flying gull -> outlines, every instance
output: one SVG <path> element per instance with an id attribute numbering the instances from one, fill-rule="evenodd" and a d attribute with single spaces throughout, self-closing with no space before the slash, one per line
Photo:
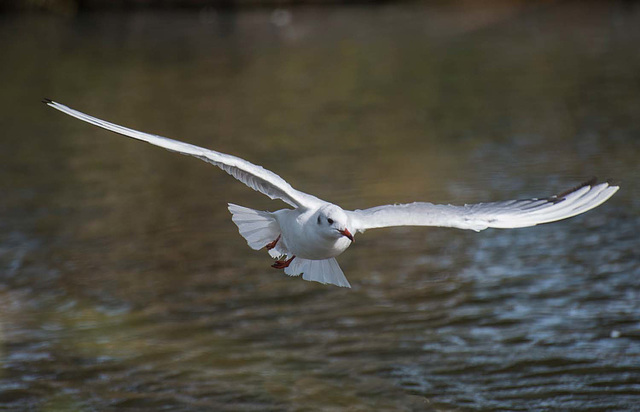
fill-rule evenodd
<path id="1" fill-rule="evenodd" d="M 388 205 L 352 211 L 297 190 L 275 173 L 240 158 L 175 140 L 131 129 L 96 118 L 46 98 L 43 103 L 66 114 L 113 132 L 176 152 L 195 157 L 217 166 L 244 184 L 272 199 L 279 199 L 293 207 L 271 212 L 255 210 L 229 203 L 228 208 L 239 231 L 253 250 L 266 249 L 276 261 L 272 266 L 291 276 L 301 275 L 306 280 L 346 287 L 350 285 L 335 258 L 342 253 L 353 243 L 355 234 L 370 229 L 397 226 L 439 226 L 479 231 L 489 228 L 519 228 L 557 221 L 578 215 L 599 206 L 620 188 L 607 182 L 599 183 L 594 179 L 565 192 L 550 197 L 471 204 L 462 206 L 433 204 L 424 202 Z"/>

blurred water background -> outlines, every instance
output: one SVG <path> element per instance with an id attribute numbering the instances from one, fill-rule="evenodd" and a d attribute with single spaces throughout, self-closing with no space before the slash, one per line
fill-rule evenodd
<path id="1" fill-rule="evenodd" d="M 640 406 L 640 46 L 640 8 L 631 2 L 545 3 L 502 2 L 488 5 L 443 2 L 321 7 L 160 10 L 0 15 L 0 126 L 0 410 L 87 411 L 127 407 L 137 410 L 297 411 L 308 410 L 632 410 Z M 473 232 L 436 228 L 400 228 L 367 232 L 338 260 L 354 288 L 350 290 L 289 278 L 271 268 L 267 253 L 250 251 L 230 220 L 226 202 L 275 211 L 285 205 L 259 195 L 210 165 L 102 131 L 49 109 L 39 102 L 45 96 L 117 123 L 241 156 L 277 172 L 297 188 L 351 209 L 412 200 L 459 203 L 552 195 L 593 176 L 616 179 L 623 188 L 605 205 L 578 218 L 528 229 Z"/>

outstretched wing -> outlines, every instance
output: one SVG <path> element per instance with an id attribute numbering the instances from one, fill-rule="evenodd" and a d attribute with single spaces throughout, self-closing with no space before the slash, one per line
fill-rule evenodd
<path id="1" fill-rule="evenodd" d="M 436 205 L 429 203 L 418 203 L 379 206 L 363 210 L 348 211 L 354 230 L 362 232 L 368 229 L 395 226 L 431 226 L 452 227 L 479 231 L 488 228 L 513 228 L 526 227 L 565 219 L 583 213 L 600 205 L 612 196 L 619 188 L 606 182 L 598 184 L 593 180 L 561 194 L 550 197 L 474 204 L 461 206 L 447 205 Z"/>
<path id="2" fill-rule="evenodd" d="M 146 142 L 185 155 L 190 155 L 217 166 L 235 178 L 251 188 L 273 199 L 280 199 L 294 207 L 311 208 L 325 202 L 311 195 L 296 190 L 277 174 L 237 157 L 164 137 L 134 130 L 102 120 L 78 111 L 45 98 L 44 103 L 64 113 L 89 123 L 128 137 Z"/>

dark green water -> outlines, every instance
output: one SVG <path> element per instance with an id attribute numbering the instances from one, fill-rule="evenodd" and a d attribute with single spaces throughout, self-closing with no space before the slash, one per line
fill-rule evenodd
<path id="1" fill-rule="evenodd" d="M 631 410 L 640 402 L 640 8 L 621 4 L 547 5 L 543 7 L 505 6 L 467 9 L 402 6 L 293 9 L 289 24 L 278 26 L 270 9 L 240 12 L 93 14 L 62 18 L 47 16 L 0 16 L 0 110 L 0 408 L 9 410 L 88 411 L 129 407 L 138 410 L 352 410 Z M 338 260 L 354 288 L 349 290 L 289 278 L 271 268 L 267 253 L 250 251 L 232 223 L 225 203 L 274 210 L 284 206 L 248 189 L 211 165 L 104 132 L 46 108 L 39 101 L 46 96 L 111 121 L 241 156 L 277 172 L 297 188 L 350 208 L 419 200 L 446 203 L 463 203 L 555 194 L 594 175 L 617 179 L 623 189 L 602 207 L 568 221 L 526 229 L 475 233 L 441 228 L 402 228 L 367 232 Z"/>

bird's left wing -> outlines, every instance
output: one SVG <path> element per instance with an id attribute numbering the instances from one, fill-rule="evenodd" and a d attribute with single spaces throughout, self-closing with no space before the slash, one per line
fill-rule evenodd
<path id="1" fill-rule="evenodd" d="M 238 157 L 218 152 L 168 138 L 131 129 L 99 119 L 45 98 L 44 103 L 66 114 L 113 132 L 176 152 L 186 155 L 190 155 L 217 166 L 238 180 L 255 190 L 266 195 L 272 199 L 280 199 L 294 207 L 312 208 L 325 202 L 313 196 L 297 190 L 276 174 L 260 166 L 251 163 Z"/>
<path id="2" fill-rule="evenodd" d="M 612 196 L 620 188 L 606 182 L 598 184 L 594 179 L 573 189 L 552 197 L 473 204 L 461 206 L 447 205 L 438 205 L 420 202 L 408 204 L 388 205 L 347 212 L 355 231 L 363 232 L 368 229 L 395 226 L 431 226 L 452 227 L 479 231 L 488 228 L 515 228 L 532 226 L 564 219 L 583 213 L 600 205 Z"/>

